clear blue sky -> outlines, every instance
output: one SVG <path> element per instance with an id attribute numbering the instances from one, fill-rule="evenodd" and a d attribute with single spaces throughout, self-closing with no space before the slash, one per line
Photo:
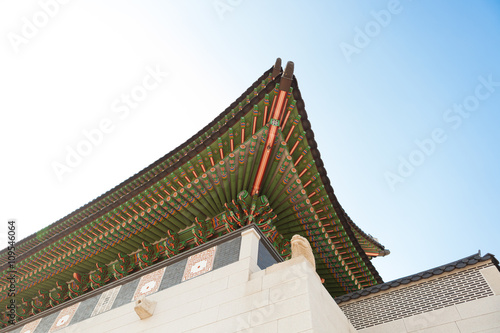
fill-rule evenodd
<path id="1" fill-rule="evenodd" d="M 321 2 L 228 0 L 179 2 L 149 1 L 73 1 L 69 2 L 25 1 L 0 3 L 0 77 L 2 121 L 0 127 L 1 150 L 0 241 L 5 242 L 7 220 L 14 217 L 18 222 L 19 238 L 23 238 L 77 209 L 169 152 L 211 121 L 274 63 L 276 57 L 295 62 L 295 71 L 323 160 L 340 203 L 355 222 L 392 251 L 390 256 L 372 261 L 386 281 L 452 261 L 481 250 L 500 256 L 499 234 L 500 206 L 500 130 L 500 3 L 496 1 L 325 1 Z M 53 165 L 64 164 L 71 149 L 77 149 L 91 132 L 102 125 L 107 131 L 82 158 L 58 177 Z M 123 96 L 142 89 L 145 78 L 156 72 L 140 102 L 127 104 Z"/>

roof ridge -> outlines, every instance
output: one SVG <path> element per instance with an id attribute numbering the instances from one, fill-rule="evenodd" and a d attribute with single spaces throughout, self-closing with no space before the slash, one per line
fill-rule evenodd
<path id="1" fill-rule="evenodd" d="M 498 261 L 493 254 L 488 253 L 483 256 L 479 253 L 475 253 L 464 258 L 429 269 L 384 283 L 353 292 L 348 294 L 336 297 L 335 300 L 338 304 L 344 302 L 386 290 L 413 282 L 439 275 L 445 272 L 449 272 L 472 265 L 489 260 L 493 262 L 498 270 Z"/>
<path id="2" fill-rule="evenodd" d="M 202 133 L 204 133 L 212 127 L 242 101 L 273 71 L 274 66 L 262 74 L 255 82 L 232 103 L 217 116 L 207 125 L 178 146 L 144 168 L 96 198 L 81 206 L 65 216 L 17 242 L 16 246 L 19 247 L 25 244 L 29 241 L 36 238 L 41 230 L 48 230 L 57 227 L 73 217 L 96 204 L 100 201 L 106 198 L 154 168 L 184 148 Z M 60 239 L 60 235 L 71 227 L 67 227 L 36 245 L 36 247 L 48 242 L 52 243 L 54 238 Z M 83 221 L 96 218 L 95 215 L 100 213 L 107 208 L 120 200 L 117 200 L 102 208 L 79 221 L 78 225 Z M 0 257 L 7 253 L 7 248 L 0 250 Z M 128 195 L 138 189 L 136 187 L 124 196 Z M 32 251 L 26 251 L 17 255 L 20 256 L 24 253 Z M 142 187 L 143 184 L 138 187 Z"/>

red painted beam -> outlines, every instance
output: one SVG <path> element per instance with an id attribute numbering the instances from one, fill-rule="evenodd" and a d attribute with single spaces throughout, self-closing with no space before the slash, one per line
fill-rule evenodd
<path id="1" fill-rule="evenodd" d="M 265 143 L 265 149 L 261 158 L 255 179 L 253 183 L 251 194 L 252 196 L 259 193 L 263 178 L 274 143 L 279 125 L 280 113 L 282 110 L 286 100 L 287 94 L 291 86 L 293 74 L 293 62 L 288 61 L 286 68 L 280 81 L 280 90 L 277 99 L 277 103 L 271 112 L 270 127 L 268 136 Z"/>

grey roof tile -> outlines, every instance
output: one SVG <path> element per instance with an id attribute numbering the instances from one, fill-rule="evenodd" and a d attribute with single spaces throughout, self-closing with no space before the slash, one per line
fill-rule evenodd
<path id="1" fill-rule="evenodd" d="M 373 294 L 406 284 L 428 278 L 458 269 L 481 262 L 491 260 L 499 270 L 498 261 L 494 255 L 488 253 L 483 256 L 478 253 L 462 259 L 437 267 L 405 277 L 374 286 L 373 286 L 334 298 L 337 304 L 369 295 Z"/>

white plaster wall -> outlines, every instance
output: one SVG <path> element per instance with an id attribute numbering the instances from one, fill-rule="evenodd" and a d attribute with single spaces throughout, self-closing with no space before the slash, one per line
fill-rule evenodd
<path id="1" fill-rule="evenodd" d="M 301 257 L 274 265 L 262 271 L 256 271 L 257 252 L 254 247 L 259 245 L 255 233 L 244 234 L 240 261 L 151 295 L 146 298 L 157 302 L 153 316 L 143 320 L 134 312 L 134 302 L 57 331 L 63 333 L 74 332 L 217 332 L 356 332 L 335 302 L 326 291 L 310 263 Z"/>

